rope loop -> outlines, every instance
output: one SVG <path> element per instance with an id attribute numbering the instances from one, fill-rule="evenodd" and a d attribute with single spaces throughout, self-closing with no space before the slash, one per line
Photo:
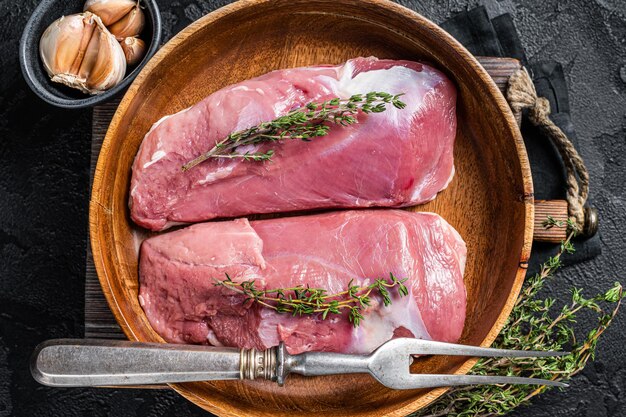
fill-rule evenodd
<path id="1" fill-rule="evenodd" d="M 581 232 L 589 231 L 594 227 L 586 224 L 590 217 L 585 205 L 588 196 L 589 182 L 589 176 L 583 160 L 571 142 L 564 133 L 550 118 L 550 104 L 546 98 L 538 97 L 532 80 L 526 68 L 521 68 L 510 77 L 507 93 L 507 99 L 517 120 L 521 120 L 521 115 L 524 110 L 528 110 L 528 120 L 548 137 L 557 148 L 564 163 L 567 173 L 566 181 L 568 188 L 566 198 L 568 205 L 569 216 Z"/>

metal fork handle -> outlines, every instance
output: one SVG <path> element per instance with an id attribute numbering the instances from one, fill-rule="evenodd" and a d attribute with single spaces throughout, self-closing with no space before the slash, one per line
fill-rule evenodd
<path id="1" fill-rule="evenodd" d="M 334 353 L 330 352 L 308 352 L 296 355 L 286 355 L 284 367 L 285 366 L 287 373 L 295 373 L 306 376 L 315 376 L 360 373 L 368 373 L 368 357 L 359 355 Z"/>
<path id="2" fill-rule="evenodd" d="M 127 385 L 141 385 L 215 380 L 262 379 L 276 380 L 276 348 L 261 351 L 233 348 L 184 345 L 139 343 L 124 341 L 77 339 L 58 339 L 45 342 L 36 348 L 31 361 L 31 373 L 36 380 L 44 385 L 62 387 Z"/>
<path id="3" fill-rule="evenodd" d="M 31 373 L 36 380 L 45 385 L 61 387 L 129 385 L 140 385 L 215 380 L 266 379 L 276 381 L 281 385 L 289 373 L 298 373 L 306 376 L 357 373 L 370 373 L 380 382 L 391 388 L 405 389 L 474 384 L 537 384 L 565 386 L 553 381 L 514 377 L 458 375 L 431 375 L 409 374 L 410 357 L 416 347 L 424 354 L 494 355 L 505 352 L 510 355 L 510 351 L 500 351 L 446 344 L 411 342 L 404 354 L 392 345 L 405 344 L 409 342 L 397 339 L 386 344 L 389 349 L 380 348 L 371 355 L 355 355 L 325 352 L 309 352 L 297 355 L 289 355 L 282 343 L 278 347 L 262 351 L 232 348 L 185 345 L 139 343 L 124 341 L 77 339 L 58 339 L 42 343 L 36 348 L 31 361 Z"/>

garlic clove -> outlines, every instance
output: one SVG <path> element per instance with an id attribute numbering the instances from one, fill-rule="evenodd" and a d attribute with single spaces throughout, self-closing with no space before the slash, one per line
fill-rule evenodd
<path id="1" fill-rule="evenodd" d="M 138 63 L 142 59 L 145 54 L 146 50 L 146 45 L 144 41 L 138 38 L 134 37 L 128 37 L 121 41 L 120 43 L 125 55 L 126 59 L 127 65 L 134 65 Z"/>
<path id="2" fill-rule="evenodd" d="M 128 14 L 108 27 L 109 31 L 120 41 L 128 37 L 133 37 L 140 34 L 145 24 L 145 17 L 143 12 L 137 2 L 137 6 L 131 10 Z"/>
<path id="3" fill-rule="evenodd" d="M 111 33 L 103 26 L 99 28 L 99 32 L 93 35 L 99 37 L 98 44 L 97 55 L 89 71 L 86 86 L 89 93 L 93 94 L 97 94 L 113 87 L 118 84 L 123 80 L 126 70 L 126 61 L 124 53 L 119 43 Z"/>
<path id="4" fill-rule="evenodd" d="M 79 78 L 86 81 L 90 74 L 94 66 L 98 56 L 100 47 L 100 39 L 99 32 L 93 35 L 85 52 L 83 60 L 79 69 L 78 74 Z"/>
<path id="5" fill-rule="evenodd" d="M 126 70 L 126 59 L 123 51 L 116 39 L 107 29 L 98 16 L 86 11 L 85 13 L 62 17 L 47 28 L 40 41 L 40 54 L 45 68 L 53 82 L 58 82 L 90 94 L 98 94 L 118 84 L 124 77 Z"/>
<path id="6" fill-rule="evenodd" d="M 138 6 L 138 1 L 132 0 L 87 0 L 84 6 L 84 11 L 88 11 L 93 13 L 100 17 L 103 23 L 107 26 L 111 25 L 118 21 L 128 14 L 134 7 Z"/>

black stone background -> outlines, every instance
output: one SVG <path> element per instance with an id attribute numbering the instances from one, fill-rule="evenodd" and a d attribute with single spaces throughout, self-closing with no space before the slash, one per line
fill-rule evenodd
<path id="1" fill-rule="evenodd" d="M 19 70 L 17 49 L 22 28 L 38 1 L 32 0 L 0 0 L 0 284 L 0 416 L 178 416 L 207 415 L 173 392 L 105 389 L 52 389 L 37 385 L 30 376 L 27 365 L 33 346 L 47 338 L 82 337 L 85 252 L 86 247 L 91 110 L 71 111 L 57 109 L 43 103 L 27 88 Z M 626 134 L 626 0 L 401 0 L 403 4 L 438 22 L 476 5 L 484 4 L 492 17 L 507 12 L 512 14 L 530 61 L 554 59 L 563 64 L 570 89 L 571 112 L 579 140 L 579 149 L 591 173 L 591 194 L 601 216 L 602 255 L 596 259 L 565 268 L 548 291 L 560 300 L 566 300 L 570 286 L 581 286 L 595 293 L 607 288 L 616 280 L 626 284 L 626 238 L 620 227 L 626 223 Z M 622 312 L 600 342 L 596 361 L 577 377 L 567 391 L 546 393 L 515 413 L 520 416 L 626 416 L 626 310 Z M 197 18 L 230 1 L 159 0 L 167 39 Z"/>

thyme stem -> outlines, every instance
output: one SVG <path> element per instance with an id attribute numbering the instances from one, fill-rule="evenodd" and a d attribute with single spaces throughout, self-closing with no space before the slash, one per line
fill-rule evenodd
<path id="1" fill-rule="evenodd" d="M 321 313 L 322 320 L 326 319 L 329 314 L 342 314 L 343 310 L 348 310 L 348 317 L 355 328 L 364 317 L 362 313 L 371 303 L 371 295 L 375 290 L 382 297 L 384 306 L 391 305 L 391 295 L 389 289 L 396 289 L 400 297 L 408 295 L 408 290 L 404 283 L 407 279 L 398 279 L 391 272 L 389 279 L 378 278 L 372 284 L 364 286 L 353 285 L 352 279 L 346 290 L 332 294 L 328 294 L 327 290 L 320 288 L 314 288 L 307 286 L 299 286 L 288 288 L 264 289 L 257 289 L 254 280 L 239 282 L 233 281 L 227 273 L 225 280 L 217 281 L 215 285 L 224 287 L 246 296 L 246 302 L 256 302 L 279 313 L 289 313 L 300 316 Z"/>
<path id="2" fill-rule="evenodd" d="M 263 153 L 237 153 L 237 148 L 248 145 L 254 145 L 266 142 L 278 142 L 289 139 L 296 139 L 307 141 L 329 134 L 331 124 L 345 126 L 357 123 L 357 116 L 359 112 L 368 114 L 384 112 L 389 104 L 398 109 L 404 109 L 407 105 L 399 99 L 403 94 L 392 95 L 388 93 L 375 91 L 364 94 L 356 94 L 347 99 L 334 98 L 320 103 L 311 102 L 300 108 L 290 111 L 285 115 L 268 122 L 263 122 L 247 129 L 231 133 L 225 138 L 218 142 L 208 151 L 183 165 L 181 170 L 186 171 L 211 158 L 241 158 L 245 160 L 262 161 L 270 161 L 275 152 L 271 149 Z"/>

